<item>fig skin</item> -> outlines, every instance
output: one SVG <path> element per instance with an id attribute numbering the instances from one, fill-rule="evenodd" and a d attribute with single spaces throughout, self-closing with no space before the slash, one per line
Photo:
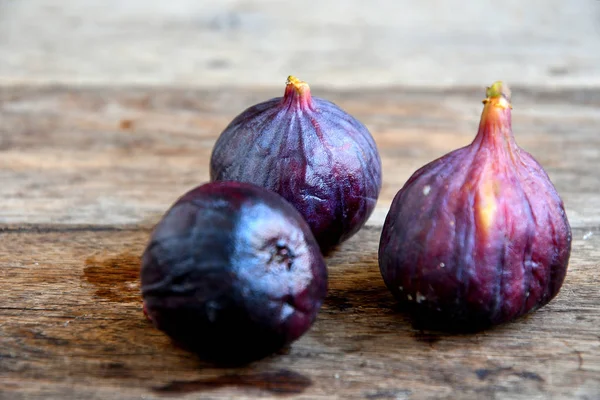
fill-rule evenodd
<path id="1" fill-rule="evenodd" d="M 380 156 L 373 138 L 365 126 L 331 102 L 311 96 L 308 84 L 290 76 L 283 97 L 275 98 L 248 108 L 234 119 L 221 134 L 213 149 L 210 165 L 210 181 L 228 180 L 248 182 L 273 190 L 290 202 L 304 216 L 324 253 L 358 232 L 372 213 L 380 193 L 382 177 Z"/>
<path id="2" fill-rule="evenodd" d="M 318 246 L 307 224 L 296 210 L 280 196 L 265 189 L 250 184 L 237 182 L 215 182 L 200 186 L 183 195 L 170 209 L 155 228 L 142 257 L 141 282 L 145 313 L 158 329 L 162 330 L 178 344 L 211 362 L 226 365 L 238 365 L 262 358 L 293 342 L 304 334 L 313 323 L 322 304 L 327 290 L 327 269 Z"/>
<path id="3" fill-rule="evenodd" d="M 385 221 L 379 246 L 379 263 L 382 276 L 388 288 L 421 326 L 452 330 L 476 330 L 509 321 L 546 304 L 558 293 L 565 277 L 571 248 L 571 231 L 562 201 L 546 173 L 530 154 L 518 147 L 512 134 L 510 95 L 507 87 L 497 81 L 488 91 L 477 136 L 472 143 L 431 162 L 415 172 L 395 197 Z"/>

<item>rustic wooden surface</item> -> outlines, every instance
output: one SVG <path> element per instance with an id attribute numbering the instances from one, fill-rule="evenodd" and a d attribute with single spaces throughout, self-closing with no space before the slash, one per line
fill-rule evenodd
<path id="1" fill-rule="evenodd" d="M 600 399 L 600 208 L 598 164 L 600 157 L 600 90 L 531 90 L 513 87 L 514 125 L 518 142 L 544 165 L 564 200 L 573 229 L 573 248 L 568 276 L 558 297 L 539 311 L 516 322 L 475 334 L 460 335 L 418 330 L 398 308 L 384 286 L 377 267 L 376 252 L 382 221 L 393 196 L 413 171 L 426 162 L 472 140 L 481 110 L 482 89 L 428 90 L 406 89 L 337 92 L 313 87 L 313 93 L 336 102 L 364 122 L 375 136 L 383 158 L 384 186 L 377 209 L 367 226 L 329 258 L 330 291 L 315 326 L 288 350 L 241 369 L 217 369 L 173 345 L 166 336 L 153 328 L 142 315 L 138 279 L 139 257 L 154 223 L 178 195 L 207 179 L 209 154 L 217 134 L 236 113 L 257 101 L 280 95 L 281 90 L 192 90 L 128 88 L 14 87 L 0 90 L 0 399 L 190 399 L 194 398 L 487 399 Z"/>
<path id="2" fill-rule="evenodd" d="M 63 0 L 0 0 L 0 83 L 80 83 L 102 85 L 142 84 L 191 86 L 250 85 L 280 85 L 288 74 L 296 74 L 309 82 L 344 87 L 386 86 L 392 84 L 438 87 L 442 85 L 478 85 L 500 79 L 519 84 L 541 87 L 572 86 L 600 88 L 600 1 L 596 0 L 428 0 L 424 1 L 400 0 L 309 0 L 296 2 L 269 0 L 79 0 L 67 3 Z"/>

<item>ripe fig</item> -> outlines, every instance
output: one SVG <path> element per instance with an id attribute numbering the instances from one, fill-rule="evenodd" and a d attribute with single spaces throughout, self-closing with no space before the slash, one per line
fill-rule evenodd
<path id="1" fill-rule="evenodd" d="M 512 132 L 510 94 L 506 85 L 496 81 L 487 91 L 478 132 L 472 143 L 431 162 L 415 172 L 395 197 L 385 221 L 380 241 L 379 256 L 380 271 L 387 286 L 403 306 L 413 312 L 417 323 L 444 329 L 472 330 L 506 322 L 545 305 L 558 293 L 566 274 L 571 247 L 571 232 L 562 201 L 546 173 L 533 157 L 517 145 Z"/>
<path id="2" fill-rule="evenodd" d="M 154 324 L 178 343 L 212 362 L 223 364 L 241 364 L 263 357 L 296 340 L 307 331 L 314 321 L 327 292 L 327 270 L 319 248 L 307 224 L 296 210 L 280 196 L 261 187 L 239 182 L 215 182 L 200 186 L 183 195 L 170 209 L 155 228 L 142 258 L 141 282 L 145 313 Z"/>
<path id="3" fill-rule="evenodd" d="M 331 102 L 311 96 L 308 84 L 290 76 L 287 81 L 284 95 L 250 107 L 235 118 L 220 135 L 213 149 L 210 165 L 211 181 L 228 180 L 250 182 L 274 191 L 284 197 L 303 215 L 324 252 L 352 236 L 364 225 L 374 209 L 381 187 L 381 161 L 373 138 L 365 126 Z"/>

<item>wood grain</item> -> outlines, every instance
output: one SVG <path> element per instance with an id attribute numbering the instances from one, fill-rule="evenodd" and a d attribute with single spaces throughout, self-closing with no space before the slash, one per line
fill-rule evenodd
<path id="1" fill-rule="evenodd" d="M 208 162 L 214 141 L 231 119 L 247 107 L 261 101 L 282 95 L 282 89 L 255 91 L 238 89 L 206 90 L 144 89 L 137 88 L 105 89 L 58 87 L 34 88 L 2 88 L 0 96 L 0 223 L 48 223 L 111 224 L 136 223 L 154 220 L 182 193 L 208 179 Z M 383 160 L 384 186 L 377 209 L 370 223 L 380 226 L 395 193 L 415 170 L 429 161 L 471 141 L 475 136 L 482 107 L 483 89 L 460 89 L 443 91 L 410 89 L 349 91 L 339 92 L 313 87 L 313 94 L 333 101 L 365 123 L 375 137 Z M 597 133 L 600 122 L 600 90 L 533 91 L 515 87 L 513 122 L 517 140 L 522 147 L 531 152 L 546 169 L 566 204 L 571 223 L 577 227 L 600 224 L 600 199 L 597 195 L 600 179 L 594 168 L 600 156 L 600 138 Z"/>
<path id="2" fill-rule="evenodd" d="M 533 91 L 513 87 L 514 125 L 518 142 L 544 165 L 564 199 L 574 231 L 573 249 L 568 276 L 559 296 L 546 307 L 518 321 L 476 334 L 460 335 L 420 330 L 399 310 L 379 275 L 376 256 L 381 224 L 393 195 L 417 167 L 473 139 L 481 109 L 482 90 L 408 90 L 336 92 L 314 88 L 314 94 L 331 99 L 363 121 L 372 130 L 384 160 L 384 188 L 376 211 L 368 225 L 327 259 L 330 272 L 330 291 L 315 326 L 286 351 L 240 369 L 217 369 L 176 347 L 143 318 L 138 281 L 139 257 L 154 223 L 179 194 L 207 179 L 209 150 L 226 123 L 242 109 L 258 101 L 279 95 L 279 91 L 78 88 L 51 87 L 39 88 L 13 87 L 0 90 L 0 353 L 0 399 L 157 399 L 172 398 L 425 399 L 594 399 L 600 397 L 600 295 L 598 291 L 600 244 L 600 179 L 595 171 L 600 155 L 600 91 Z"/>
<path id="3" fill-rule="evenodd" d="M 373 0 L 368 3 L 358 0 L 328 0 L 293 2 L 266 0 L 169 0 L 82 0 L 66 3 L 61 0 L 0 0 L 0 84 L 46 84 L 51 83 L 113 85 L 221 86 L 280 85 L 290 73 L 315 84 L 332 85 L 342 88 L 402 85 L 438 87 L 442 86 L 483 85 L 500 78 L 516 84 L 550 88 L 558 86 L 600 87 L 600 33 L 598 26 L 600 3 L 596 0 L 511 0 L 495 1 L 431 0 L 419 2 L 408 0 Z"/>
<path id="4" fill-rule="evenodd" d="M 174 346 L 167 337 L 154 329 L 142 315 L 137 276 L 140 255 L 148 235 L 148 229 L 129 228 L 96 230 L 71 227 L 4 228 L 0 250 L 3 303 L 0 307 L 2 350 L 0 361 L 1 391 L 11 398 L 117 398 L 121 399 L 183 397 L 188 394 L 242 398 L 293 396 L 300 398 L 364 398 L 368 399 L 423 398 L 592 398 L 600 393 L 600 342 L 596 261 L 600 236 L 575 240 L 570 272 L 561 294 L 548 306 L 516 322 L 478 334 L 454 335 L 419 331 L 398 309 L 379 276 L 375 251 L 380 230 L 372 226 L 365 229 L 327 260 L 331 276 L 329 294 L 318 320 L 310 332 L 292 346 L 287 354 L 280 354 L 240 369 L 215 369 Z"/>

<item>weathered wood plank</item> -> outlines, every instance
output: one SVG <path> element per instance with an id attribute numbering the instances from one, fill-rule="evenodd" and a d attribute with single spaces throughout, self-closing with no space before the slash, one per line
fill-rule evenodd
<path id="1" fill-rule="evenodd" d="M 215 138 L 233 117 L 250 105 L 282 94 L 282 90 L 247 91 L 242 90 L 106 89 L 49 88 L 36 89 L 4 88 L 0 93 L 0 223 L 49 223 L 118 224 L 155 220 L 183 192 L 208 179 L 208 161 Z M 392 198 L 413 171 L 427 162 L 471 141 L 475 135 L 481 110 L 482 90 L 427 91 L 415 90 L 332 92 L 313 87 L 313 94 L 332 100 L 364 122 L 376 138 L 383 159 L 384 185 L 378 207 L 369 224 L 381 225 Z M 514 87 L 514 125 L 517 141 L 535 156 L 546 169 L 564 199 L 571 222 L 576 227 L 600 227 L 600 199 L 597 195 L 600 179 L 594 168 L 600 156 L 600 91 L 560 91 L 532 92 Z"/>
<path id="2" fill-rule="evenodd" d="M 327 0 L 294 2 L 266 0 L 244 1 L 152 0 L 82 0 L 66 3 L 60 0 L 0 0 L 0 83 L 47 83 L 119 85 L 142 84 L 189 85 L 278 85 L 290 74 L 296 74 L 313 83 L 340 86 L 386 86 L 393 84 L 438 87 L 442 85 L 481 85 L 501 78 L 516 84 L 550 87 L 559 85 L 600 86 L 600 36 L 597 25 L 600 3 L 596 0 L 478 1 L 466 5 L 462 0 L 394 1 Z"/>
<path id="3" fill-rule="evenodd" d="M 151 327 L 141 312 L 138 280 L 139 257 L 149 233 L 148 227 L 98 231 L 69 229 L 59 226 L 34 230 L 7 228 L 0 233 L 0 298 L 0 393 L 10 398 L 84 398 L 155 399 L 185 396 L 244 398 L 292 396 L 308 399 L 324 398 L 399 399 L 441 398 L 590 399 L 600 394 L 600 299 L 597 289 L 600 234 L 581 240 L 583 230 L 576 230 L 570 271 L 561 294 L 551 303 L 532 315 L 504 326 L 473 335 L 453 335 L 419 331 L 396 307 L 379 274 L 375 257 L 380 228 L 367 227 L 329 258 L 330 292 L 315 326 L 285 354 L 276 355 L 245 368 L 217 370 L 174 346 L 165 336 Z"/>

